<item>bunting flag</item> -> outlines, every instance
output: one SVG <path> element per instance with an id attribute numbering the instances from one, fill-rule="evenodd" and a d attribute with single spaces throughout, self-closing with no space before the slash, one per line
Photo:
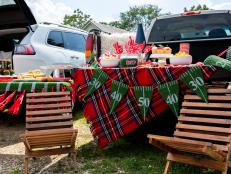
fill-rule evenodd
<path id="1" fill-rule="evenodd" d="M 111 104 L 110 115 L 118 105 L 122 99 L 126 94 L 128 91 L 129 87 L 126 85 L 118 81 L 113 80 L 111 86 Z"/>
<path id="2" fill-rule="evenodd" d="M 199 96 L 207 103 L 208 103 L 208 98 L 207 89 L 206 89 L 204 80 L 202 72 L 200 67 L 194 67 L 183 74 L 180 78 L 181 82 L 182 81 L 190 88 Z"/>
<path id="3" fill-rule="evenodd" d="M 229 47 L 226 55 L 226 59 L 230 61 L 231 61 L 231 47 Z"/>
<path id="4" fill-rule="evenodd" d="M 89 85 L 87 89 L 87 92 L 84 98 L 88 97 L 90 95 L 96 90 L 102 86 L 108 79 L 109 78 L 107 74 L 103 71 L 100 69 L 95 69 L 94 72 L 91 82 L 89 82 Z"/>
<path id="5" fill-rule="evenodd" d="M 135 86 L 134 88 L 135 96 L 138 102 L 138 105 L 140 108 L 144 117 L 144 121 L 147 120 L 145 119 L 149 108 L 149 104 L 150 105 L 153 94 L 153 88 L 151 87 L 139 86 Z"/>
<path id="6" fill-rule="evenodd" d="M 224 59 L 220 57 L 214 55 L 210 55 L 212 56 L 207 57 L 204 62 L 205 65 L 211 65 L 219 67 L 225 69 L 229 71 L 231 71 L 231 61 L 227 59 Z"/>
<path id="7" fill-rule="evenodd" d="M 99 68 L 100 67 L 98 63 L 99 62 L 95 60 L 91 65 L 91 67 L 95 68 Z"/>
<path id="8" fill-rule="evenodd" d="M 162 84 L 158 86 L 158 90 L 160 94 L 169 106 L 170 108 L 176 116 L 179 116 L 179 85 L 178 81 L 175 80 L 175 81 L 168 82 L 164 84 Z"/>
<path id="9" fill-rule="evenodd" d="M 14 91 L 21 92 L 25 90 L 28 92 L 34 92 L 32 91 L 41 92 L 41 91 L 48 92 L 53 92 L 53 87 L 55 90 L 56 91 L 61 91 L 64 86 L 66 90 L 67 91 L 72 91 L 72 88 L 70 83 L 66 82 L 27 82 L 13 81 L 11 82 L 0 82 L 0 91 Z"/>

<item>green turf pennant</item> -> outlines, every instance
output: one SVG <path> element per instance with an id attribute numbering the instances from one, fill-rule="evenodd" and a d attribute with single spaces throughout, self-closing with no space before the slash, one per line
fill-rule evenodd
<path id="1" fill-rule="evenodd" d="M 84 98 L 88 97 L 90 95 L 96 90 L 102 86 L 108 79 L 109 78 L 107 74 L 103 71 L 100 69 L 95 69 L 93 74 L 92 79 L 89 83 L 89 85 L 87 89 L 87 92 Z"/>
<path id="2" fill-rule="evenodd" d="M 182 75 L 181 74 L 180 80 L 182 81 L 190 88 L 199 96 L 207 103 L 208 103 L 208 99 L 207 88 L 206 88 L 202 72 L 200 67 L 194 67 L 189 70 Z"/>
<path id="3" fill-rule="evenodd" d="M 124 84 L 121 82 L 113 80 L 111 86 L 111 98 L 110 96 L 111 100 L 111 104 L 110 115 L 118 105 L 124 96 L 128 91 L 129 87 L 125 84 Z"/>
<path id="4" fill-rule="evenodd" d="M 98 61 L 95 60 L 91 65 L 91 67 L 95 68 L 99 68 L 99 66 Z"/>
<path id="5" fill-rule="evenodd" d="M 229 71 L 231 71 L 231 61 L 226 59 L 224 59 L 220 57 L 214 55 L 210 55 L 212 56 L 207 57 L 204 62 L 205 65 L 210 65 L 219 67 L 225 69 Z"/>
<path id="6" fill-rule="evenodd" d="M 231 45 L 228 49 L 226 56 L 226 59 L 230 61 L 231 61 Z"/>
<path id="7" fill-rule="evenodd" d="M 158 88 L 158 90 L 160 94 L 169 106 L 170 108 L 176 116 L 179 116 L 179 85 L 178 81 L 174 80 L 176 81 L 173 81 L 159 85 Z"/>
<path id="8" fill-rule="evenodd" d="M 144 122 L 148 111 L 152 96 L 153 96 L 153 88 L 151 87 L 139 86 L 135 86 L 134 88 L 135 96 L 138 102 L 138 104 L 141 110 L 144 117 Z"/>

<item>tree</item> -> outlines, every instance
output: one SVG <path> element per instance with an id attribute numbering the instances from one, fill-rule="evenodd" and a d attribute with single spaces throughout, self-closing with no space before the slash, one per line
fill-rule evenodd
<path id="1" fill-rule="evenodd" d="M 71 15 L 65 15 L 63 23 L 65 24 L 63 25 L 68 25 L 74 27 L 76 27 L 82 29 L 89 20 L 92 20 L 90 16 L 90 15 L 85 14 L 80 10 L 78 9 L 73 11 L 75 12 Z"/>
<path id="2" fill-rule="evenodd" d="M 135 30 L 138 23 L 142 23 L 144 27 L 144 29 L 147 29 L 153 19 L 159 16 L 160 16 L 161 9 L 157 6 L 153 5 L 145 5 L 141 6 L 137 6 L 131 7 L 130 8 L 127 12 L 120 13 L 120 20 L 118 21 L 111 22 L 108 24 L 122 29 L 124 29 L 129 31 L 133 31 Z"/>
<path id="3" fill-rule="evenodd" d="M 209 10 L 209 8 L 206 4 L 202 5 L 201 6 L 200 4 L 196 6 L 194 5 L 188 9 L 186 7 L 184 8 L 184 12 L 194 11 L 205 10 Z"/>

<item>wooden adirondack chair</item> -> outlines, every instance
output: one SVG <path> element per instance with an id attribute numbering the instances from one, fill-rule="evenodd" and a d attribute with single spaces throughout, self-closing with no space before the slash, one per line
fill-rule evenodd
<path id="1" fill-rule="evenodd" d="M 74 163 L 73 166 L 75 170 L 76 156 L 75 143 L 77 135 L 77 130 L 73 129 L 72 112 L 70 92 L 47 92 L 45 93 L 33 93 L 27 94 L 26 101 L 26 131 L 22 136 L 25 146 L 25 173 L 28 173 L 28 166 L 29 158 L 53 155 L 60 154 L 65 154 L 67 153 L 73 155 L 73 159 Z"/>
<path id="2" fill-rule="evenodd" d="M 209 96 L 209 102 L 208 104 L 204 102 L 195 94 L 188 90 L 185 96 L 184 95 L 184 100 L 176 128 L 174 133 L 174 137 L 168 137 L 153 135 L 148 135 L 149 143 L 163 150 L 168 152 L 167 157 L 167 162 L 165 167 L 164 174 L 168 174 L 172 162 L 177 162 L 218 170 L 223 174 L 227 174 L 230 154 L 231 126 L 231 89 L 220 88 L 212 86 L 210 86 L 208 90 Z"/>

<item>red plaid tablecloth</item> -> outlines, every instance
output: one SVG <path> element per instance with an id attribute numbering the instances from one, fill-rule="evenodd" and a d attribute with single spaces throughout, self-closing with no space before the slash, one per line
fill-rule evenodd
<path id="1" fill-rule="evenodd" d="M 160 84 L 170 81 L 174 80 L 178 80 L 181 75 L 192 67 L 195 66 L 201 66 L 202 70 L 205 80 L 207 80 L 215 73 L 216 69 L 211 66 L 205 66 L 202 64 L 196 64 L 198 65 L 182 66 L 177 66 L 146 68 L 126 68 L 122 69 L 118 68 L 103 68 L 102 70 L 107 73 L 110 79 L 102 86 L 97 90 L 89 97 L 84 102 L 84 115 L 90 124 L 91 126 L 91 131 L 94 137 L 98 143 L 98 147 L 102 149 L 109 143 L 133 131 L 144 123 L 141 112 L 136 99 L 132 88 L 129 89 L 128 93 L 122 100 L 119 105 L 111 115 L 109 114 L 110 110 L 110 105 L 111 83 L 112 79 L 122 82 L 130 86 L 130 87 L 137 86 L 153 86 L 154 92 L 153 96 L 147 116 L 145 121 L 150 121 L 154 117 L 160 114 L 169 108 L 158 92 L 157 87 Z M 76 94 L 81 102 L 82 102 L 87 90 L 88 84 L 91 80 L 94 70 L 95 69 L 78 69 L 73 75 L 75 82 L 75 86 Z"/>

